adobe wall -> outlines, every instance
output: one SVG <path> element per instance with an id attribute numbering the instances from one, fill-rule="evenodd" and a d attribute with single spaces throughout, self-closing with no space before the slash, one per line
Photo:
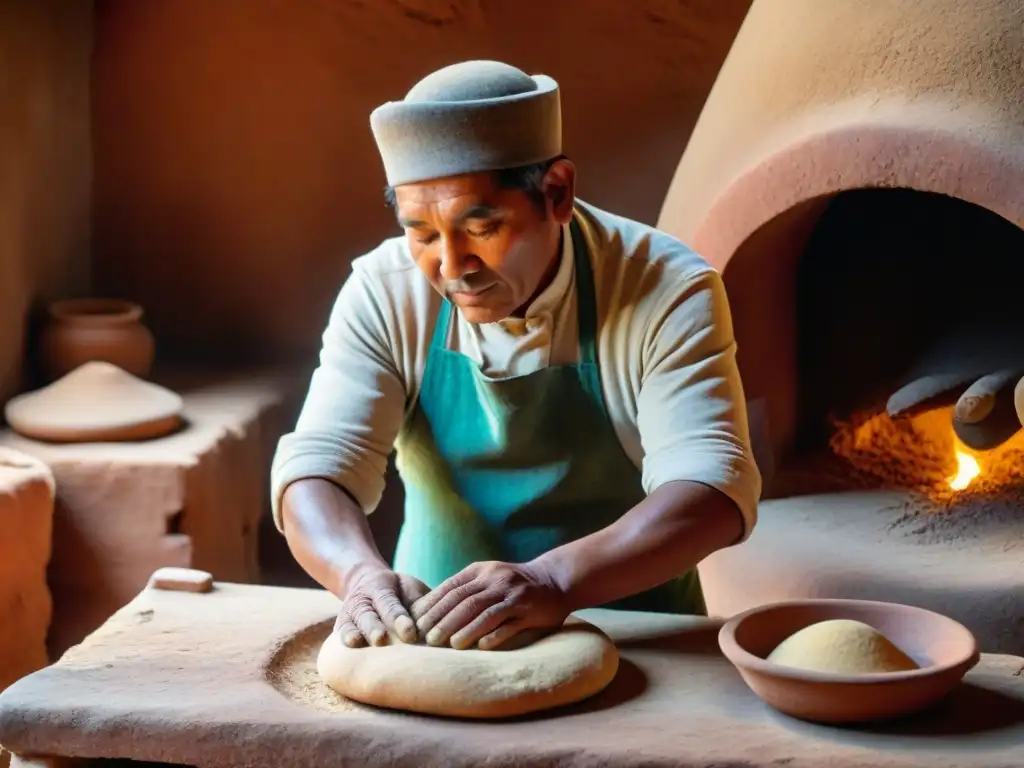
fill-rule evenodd
<path id="1" fill-rule="evenodd" d="M 19 389 L 28 317 L 33 307 L 45 299 L 86 291 L 89 277 L 91 154 L 89 109 L 90 63 L 92 52 L 92 3 L 86 0 L 36 0 L 0 3 L 0 92 L 5 94 L 0 119 L 0 146 L 4 147 L 0 168 L 0 404 Z"/>
<path id="2" fill-rule="evenodd" d="M 398 230 L 382 201 L 383 175 L 368 126 L 369 112 L 382 101 L 401 97 L 416 80 L 435 68 L 466 58 L 495 58 L 556 77 L 562 84 L 567 152 L 579 163 L 582 197 L 616 212 L 653 222 L 695 120 L 750 0 L 724 0 L 713 3 L 622 2 L 611 0 L 541 3 L 410 0 L 278 2 L 274 0 L 176 0 L 172 3 L 102 0 L 97 5 L 94 81 L 95 219 L 96 277 L 103 290 L 141 301 L 159 342 L 196 352 L 248 349 L 261 357 L 296 357 L 312 361 L 331 303 L 352 259 Z"/>

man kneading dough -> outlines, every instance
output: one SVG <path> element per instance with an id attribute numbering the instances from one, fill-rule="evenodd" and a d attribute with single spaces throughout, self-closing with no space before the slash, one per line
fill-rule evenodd
<path id="1" fill-rule="evenodd" d="M 415 84 L 402 100 L 383 104 L 371 114 L 371 126 L 387 176 L 387 195 L 404 233 L 355 260 L 324 332 L 322 353 L 294 432 L 281 438 L 271 475 L 275 518 L 296 558 L 314 578 L 344 601 L 337 628 L 347 646 L 387 643 L 388 630 L 401 641 L 491 649 L 528 629 L 558 628 L 570 613 L 588 606 L 699 614 L 705 611 L 695 565 L 710 553 L 743 540 L 754 525 L 761 481 L 751 453 L 727 299 L 720 276 L 684 244 L 649 226 L 609 213 L 575 198 L 576 168 L 562 153 L 560 98 L 556 81 L 497 62 L 469 61 L 441 69 Z M 381 557 L 365 520 L 381 499 L 388 455 L 394 448 L 406 496 L 405 516 L 393 567 Z"/>

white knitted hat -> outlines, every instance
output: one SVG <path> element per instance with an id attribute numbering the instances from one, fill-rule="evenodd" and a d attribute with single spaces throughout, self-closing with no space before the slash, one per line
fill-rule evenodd
<path id="1" fill-rule="evenodd" d="M 548 160 L 561 154 L 562 139 L 560 97 L 557 82 L 545 75 L 530 76 L 515 67 L 495 61 L 467 61 L 443 68 L 425 77 L 411 89 L 402 101 L 385 103 L 373 111 L 370 118 L 371 126 L 384 166 L 388 183 L 392 186 L 461 174 L 509 168 Z"/>

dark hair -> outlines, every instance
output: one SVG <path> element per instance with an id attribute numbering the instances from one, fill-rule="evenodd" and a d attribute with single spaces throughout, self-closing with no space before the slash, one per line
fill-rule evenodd
<path id="1" fill-rule="evenodd" d="M 561 159 L 565 159 L 565 155 L 560 155 L 545 161 L 524 165 L 492 172 L 497 186 L 502 189 L 522 191 L 534 204 L 543 209 L 545 204 L 543 189 L 543 178 L 552 165 Z M 384 189 L 385 203 L 392 208 L 396 208 L 396 199 L 394 187 L 388 186 Z"/>

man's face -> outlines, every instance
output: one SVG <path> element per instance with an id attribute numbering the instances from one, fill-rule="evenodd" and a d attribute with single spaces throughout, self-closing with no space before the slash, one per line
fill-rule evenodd
<path id="1" fill-rule="evenodd" d="M 567 207 L 558 192 L 546 199 L 544 209 L 522 191 L 498 188 L 491 173 L 472 174 L 399 186 L 394 190 L 399 223 L 404 228 L 415 263 L 435 288 L 459 308 L 467 321 L 475 323 L 495 322 L 513 315 L 533 298 L 557 265 L 561 225 L 572 213 L 571 165 L 566 162 L 570 176 Z M 546 185 L 546 194 L 557 188 L 558 168 L 551 175 L 555 183 Z"/>

